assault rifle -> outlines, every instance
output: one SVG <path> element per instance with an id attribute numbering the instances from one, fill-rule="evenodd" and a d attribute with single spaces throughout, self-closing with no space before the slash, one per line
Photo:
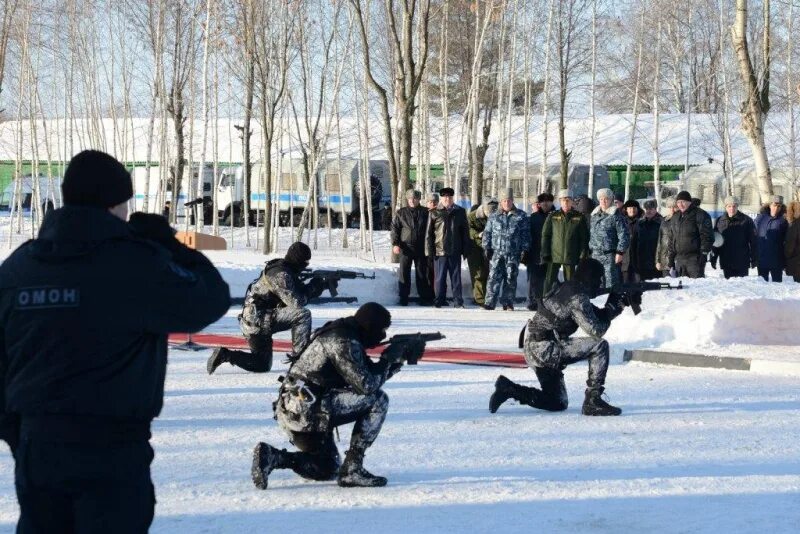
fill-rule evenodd
<path id="1" fill-rule="evenodd" d="M 387 345 L 387 349 L 381 354 L 381 358 L 387 360 L 391 363 L 406 363 L 409 365 L 416 365 L 422 354 L 426 342 L 434 341 L 443 339 L 446 337 L 439 332 L 431 333 L 418 333 L 409 334 L 397 334 L 378 345 Z M 422 346 L 420 350 L 420 343 Z"/>
<path id="2" fill-rule="evenodd" d="M 636 316 L 641 312 L 642 294 L 647 291 L 666 290 L 681 290 L 685 288 L 680 280 L 677 286 L 673 286 L 668 283 L 651 282 L 625 283 L 609 288 L 602 288 L 598 291 L 597 295 L 613 293 L 623 296 L 626 302 L 631 308 Z"/>
<path id="3" fill-rule="evenodd" d="M 337 297 L 338 293 L 338 281 L 342 279 L 354 279 L 358 278 L 365 279 L 375 279 L 374 273 L 370 276 L 360 272 L 341 270 L 316 270 L 306 269 L 300 272 L 299 279 L 303 281 L 314 279 L 320 279 L 325 283 L 329 292 L 332 297 Z"/>

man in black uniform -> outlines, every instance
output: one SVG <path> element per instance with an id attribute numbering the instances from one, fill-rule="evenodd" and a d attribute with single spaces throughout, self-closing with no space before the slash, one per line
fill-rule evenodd
<path id="1" fill-rule="evenodd" d="M 284 258 L 270 260 L 261 275 L 247 287 L 242 313 L 238 317 L 241 330 L 252 352 L 241 351 L 218 347 L 207 360 L 207 373 L 212 374 L 223 361 L 251 372 L 264 373 L 270 371 L 273 363 L 272 334 L 292 329 L 293 355 L 299 354 L 308 344 L 312 321 L 310 311 L 304 307 L 308 301 L 321 295 L 325 287 L 325 281 L 313 277 L 306 285 L 299 280 L 299 274 L 307 267 L 311 257 L 311 250 L 305 243 L 297 241 L 290 246 Z"/>
<path id="2" fill-rule="evenodd" d="M 568 400 L 562 370 L 571 364 L 589 359 L 589 368 L 585 398 L 582 409 L 584 415 L 619 415 L 621 410 L 605 402 L 602 397 L 609 360 L 609 344 L 602 337 L 610 326 L 612 320 L 622 312 L 626 304 L 624 296 L 611 293 L 603 309 L 595 307 L 590 300 L 603 283 L 604 267 L 599 261 L 592 259 L 582 259 L 579 264 L 572 280 L 555 287 L 539 304 L 537 311 L 528 323 L 528 335 L 524 350 L 526 362 L 535 372 L 540 383 L 541 389 L 519 385 L 500 375 L 495 384 L 495 390 L 490 399 L 490 412 L 495 413 L 501 404 L 510 398 L 535 408 L 551 411 L 566 411 Z M 581 338 L 570 338 L 580 327 L 591 337 Z"/>
<path id="3" fill-rule="evenodd" d="M 410 189 L 405 193 L 408 205 L 398 210 L 391 224 L 391 240 L 394 254 L 399 255 L 399 278 L 398 283 L 399 303 L 402 307 L 408 305 L 411 283 L 411 267 L 414 263 L 416 286 L 421 305 L 433 305 L 433 292 L 428 281 L 428 266 L 425 254 L 425 242 L 428 217 L 428 210 L 420 205 L 421 192 Z"/>
<path id="4" fill-rule="evenodd" d="M 103 152 L 83 151 L 68 164 L 62 186 L 64 206 L 47 214 L 37 238 L 24 243 L 0 267 L 0 395 L 4 401 L 0 415 L 0 437 L 9 444 L 16 461 L 15 481 L 20 508 L 18 532 L 146 533 L 153 517 L 155 498 L 149 472 L 154 453 L 149 443 L 151 421 L 161 411 L 167 359 L 168 332 L 195 332 L 218 319 L 229 309 L 229 290 L 216 269 L 203 255 L 180 244 L 163 216 L 135 213 L 127 224 L 127 200 L 133 195 L 130 175 L 118 161 Z"/>
<path id="5" fill-rule="evenodd" d="M 376 346 L 382 341 L 391 322 L 391 315 L 382 305 L 372 302 L 361 306 L 353 316 L 332 321 L 315 331 L 312 341 L 289 369 L 280 389 L 278 400 L 274 403 L 275 417 L 299 452 L 280 450 L 262 442 L 255 447 L 251 475 L 256 488 L 267 489 L 269 475 L 273 469 L 291 469 L 304 478 L 314 480 L 337 480 L 341 487 L 366 487 L 385 486 L 386 478 L 373 475 L 363 468 L 364 454 L 378 436 L 388 409 L 388 397 L 380 387 L 403 366 L 384 359 L 374 362 L 366 355 L 366 349 Z M 354 422 L 350 446 L 342 464 L 333 437 L 334 428 Z M 420 356 L 425 349 L 424 342 L 397 347 L 391 344 L 385 351 L 401 350 Z"/>

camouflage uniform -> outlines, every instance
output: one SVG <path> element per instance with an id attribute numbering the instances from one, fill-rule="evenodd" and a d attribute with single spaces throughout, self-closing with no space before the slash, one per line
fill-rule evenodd
<path id="1" fill-rule="evenodd" d="M 241 330 L 251 349 L 251 354 L 243 351 L 225 350 L 226 361 L 251 372 L 268 372 L 272 366 L 272 334 L 292 329 L 293 352 L 299 355 L 309 342 L 312 321 L 310 311 L 304 307 L 309 300 L 320 295 L 323 290 L 323 284 L 315 280 L 304 286 L 297 277 L 297 271 L 285 259 L 276 259 L 269 262 L 260 276 L 249 285 L 245 295 L 243 310 L 238 317 Z"/>
<path id="2" fill-rule="evenodd" d="M 522 253 L 527 252 L 530 246 L 530 232 L 528 215 L 521 210 L 514 208 L 507 212 L 499 211 L 491 215 L 484 230 L 482 240 L 483 247 L 487 254 L 491 251 L 490 270 L 488 282 L 488 289 L 485 301 L 486 306 L 494 307 L 500 294 L 501 284 L 503 284 L 501 304 L 505 306 L 513 306 L 516 290 L 518 271 Z"/>
<path id="3" fill-rule="evenodd" d="M 603 264 L 605 271 L 605 287 L 612 287 L 622 283 L 622 278 L 620 266 L 614 262 L 616 254 L 624 254 L 630 246 L 630 232 L 623 216 L 617 210 L 615 206 L 611 206 L 604 212 L 599 206 L 592 212 L 591 221 L 589 247 L 592 253 L 592 257 Z"/>
<path id="4" fill-rule="evenodd" d="M 329 323 L 317 330 L 309 345 L 289 370 L 280 391 L 278 400 L 274 403 L 275 417 L 299 452 L 279 451 L 276 468 L 288 468 L 305 478 L 316 480 L 332 480 L 340 468 L 340 456 L 334 441 L 333 430 L 339 426 L 354 423 L 350 446 L 363 450 L 369 447 L 378 436 L 388 410 L 388 397 L 380 388 L 397 369 L 382 359 L 375 362 L 368 357 L 358 334 L 358 328 L 351 317 Z M 310 392 L 305 401 L 299 401 L 291 390 L 301 384 Z"/>

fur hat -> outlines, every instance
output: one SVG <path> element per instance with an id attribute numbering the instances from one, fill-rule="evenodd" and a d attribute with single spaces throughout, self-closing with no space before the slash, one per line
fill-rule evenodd
<path id="1" fill-rule="evenodd" d="M 508 199 L 512 200 L 514 199 L 514 195 L 513 188 L 508 187 L 504 190 L 502 196 L 501 194 L 500 200 L 508 200 Z"/>
<path id="2" fill-rule="evenodd" d="M 634 207 L 638 210 L 642 209 L 638 201 L 634 199 L 630 199 L 623 204 L 623 209 L 625 209 L 629 207 Z"/>
<path id="3" fill-rule="evenodd" d="M 453 197 L 454 195 L 454 189 L 449 187 L 445 187 L 439 190 L 439 195 L 443 197 L 448 196 Z"/>
<path id="4" fill-rule="evenodd" d="M 538 195 L 537 200 L 537 202 L 553 202 L 554 198 L 552 194 L 548 193 L 545 192 Z"/>
<path id="5" fill-rule="evenodd" d="M 413 189 L 410 189 L 406 191 L 406 199 L 410 200 L 413 199 L 417 199 L 417 200 L 421 199 L 421 192 Z"/>
<path id="6" fill-rule="evenodd" d="M 75 155 L 69 163 L 65 172 L 62 184 L 63 200 L 65 205 L 91 206 L 101 208 L 109 208 L 124 203 L 133 196 L 133 188 L 130 174 L 120 162 L 106 153 L 94 150 L 85 150 Z"/>
<path id="7" fill-rule="evenodd" d="M 560 189 L 558 193 L 558 197 L 559 199 L 564 198 L 573 198 L 573 196 L 569 189 Z"/>
<path id="8" fill-rule="evenodd" d="M 771 198 L 771 203 L 776 204 L 783 204 L 783 196 L 779 195 L 773 195 Z"/>
<path id="9" fill-rule="evenodd" d="M 680 201 L 681 200 L 689 202 L 693 201 L 692 200 L 692 198 L 689 192 L 684 190 L 679 192 L 676 197 L 676 201 Z"/>

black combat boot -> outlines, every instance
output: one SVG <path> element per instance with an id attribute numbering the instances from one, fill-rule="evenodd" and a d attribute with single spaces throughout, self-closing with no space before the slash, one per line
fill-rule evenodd
<path id="1" fill-rule="evenodd" d="M 602 388 L 596 388 L 594 389 L 586 389 L 584 402 L 582 408 L 582 414 L 589 416 L 619 416 L 623 411 L 619 408 L 608 404 L 602 397 L 604 389 Z"/>
<path id="2" fill-rule="evenodd" d="M 268 477 L 272 470 L 278 468 L 287 467 L 288 461 L 288 453 L 285 449 L 279 450 L 263 442 L 259 442 L 254 449 L 251 471 L 251 476 L 254 483 L 257 488 L 262 490 L 267 489 L 268 483 Z"/>
<path id="3" fill-rule="evenodd" d="M 230 350 L 223 347 L 219 347 L 213 351 L 211 355 L 207 361 L 207 370 L 208 374 L 213 374 L 217 367 L 226 362 L 230 362 Z"/>
<path id="4" fill-rule="evenodd" d="M 537 390 L 514 383 L 503 375 L 499 375 L 495 383 L 495 390 L 490 398 L 489 405 L 490 413 L 495 413 L 502 404 L 509 399 L 517 400 L 521 404 L 537 407 L 535 403 L 537 396 Z"/>
<path id="5" fill-rule="evenodd" d="M 363 466 L 364 448 L 356 447 L 351 446 L 346 455 L 344 462 L 339 470 L 338 485 L 342 487 L 381 487 L 387 485 L 387 478 L 374 475 L 368 472 Z"/>

